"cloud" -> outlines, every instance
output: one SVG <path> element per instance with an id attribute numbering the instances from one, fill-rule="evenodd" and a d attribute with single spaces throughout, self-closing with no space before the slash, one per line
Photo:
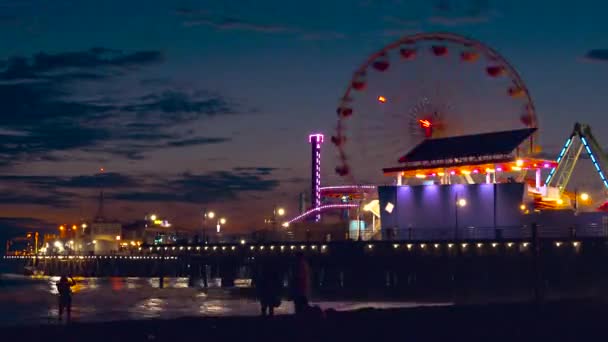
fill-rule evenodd
<path id="1" fill-rule="evenodd" d="M 469 0 L 465 1 L 445 0 L 439 0 L 434 6 L 434 15 L 427 18 L 427 22 L 431 24 L 450 27 L 457 26 L 470 25 L 486 23 L 499 16 L 499 13 L 491 7 L 489 0 Z"/>
<path id="2" fill-rule="evenodd" d="M 93 48 L 85 51 L 68 52 L 52 54 L 41 52 L 35 55 L 31 58 L 27 58 L 19 56 L 11 58 L 5 62 L 6 66 L 4 71 L 0 73 L 0 78 L 5 80 L 30 78 L 48 78 L 52 79 L 53 75 L 49 74 L 50 72 L 61 71 L 72 69 L 83 69 L 94 70 L 100 68 L 129 68 L 133 67 L 159 63 L 163 61 L 163 54 L 159 51 L 138 51 L 131 53 L 124 53 L 120 51 L 104 48 Z M 88 78 L 94 75 L 100 77 L 97 73 L 82 74 Z M 72 75 L 75 77 L 78 73 Z"/>
<path id="3" fill-rule="evenodd" d="M 279 168 L 273 167 L 262 167 L 258 166 L 256 167 L 237 167 L 233 168 L 233 170 L 238 172 L 245 173 L 253 172 L 254 174 L 263 175 L 269 175 L 273 172 L 279 170 Z"/>
<path id="4" fill-rule="evenodd" d="M 184 19 L 183 26 L 188 27 L 204 26 L 212 28 L 219 31 L 240 31 L 264 33 L 275 34 L 296 34 L 301 40 L 314 41 L 337 40 L 346 38 L 346 34 L 332 31 L 311 31 L 296 27 L 284 25 L 272 24 L 266 24 L 231 16 L 227 16 L 214 14 L 209 11 L 187 8 L 180 8 L 174 12 Z"/>
<path id="5" fill-rule="evenodd" d="M 608 49 L 592 49 L 587 52 L 584 56 L 584 60 L 595 61 L 608 62 Z"/>
<path id="6" fill-rule="evenodd" d="M 0 176 L 0 181 L 16 184 L 16 183 L 25 185 L 31 188 L 42 190 L 52 190 L 70 188 L 70 189 L 79 188 L 83 189 L 92 188 L 124 188 L 141 186 L 143 184 L 134 177 L 118 173 L 110 172 L 93 175 L 82 175 L 69 177 L 49 176 L 27 175 L 6 175 Z"/>
<path id="7" fill-rule="evenodd" d="M 488 15 L 471 15 L 469 16 L 433 16 L 428 18 L 428 22 L 432 24 L 446 26 L 459 26 L 473 24 L 477 24 L 486 23 L 490 21 L 492 17 Z"/>
<path id="8" fill-rule="evenodd" d="M 216 138 L 208 137 L 200 137 L 196 138 L 168 141 L 165 146 L 168 147 L 178 147 L 193 146 L 202 145 L 217 144 L 227 142 L 232 140 L 231 138 L 227 138 L 215 137 Z"/>
<path id="9" fill-rule="evenodd" d="M 207 26 L 219 30 L 233 30 L 254 32 L 273 33 L 293 32 L 293 29 L 285 26 L 273 25 L 267 25 L 256 23 L 247 22 L 239 19 L 226 17 L 218 19 L 206 18 L 200 18 L 185 20 L 183 25 L 187 27 L 200 26 Z"/>
<path id="10" fill-rule="evenodd" d="M 253 174 L 244 170 L 230 171 L 217 171 L 199 175 L 187 173 L 166 183 L 166 185 L 156 187 L 148 190 L 116 193 L 112 198 L 125 201 L 144 202 L 165 202 L 206 203 L 239 199 L 240 194 L 256 192 L 267 192 L 276 189 L 279 185 L 279 181 L 275 179 L 267 179 L 263 177 L 271 174 L 271 168 L 253 168 L 263 170 Z"/>
<path id="11" fill-rule="evenodd" d="M 68 199 L 69 198 L 68 194 L 63 194 L 55 193 L 42 195 L 38 194 L 14 191 L 10 192 L 3 191 L 5 192 L 0 193 L 0 205 L 39 205 L 47 207 L 62 208 L 70 207 L 71 203 Z"/>
<path id="12" fill-rule="evenodd" d="M 222 143 L 231 139 L 224 137 L 196 137 L 193 131 L 178 134 L 180 126 L 211 116 L 237 113 L 238 107 L 233 101 L 207 91 L 156 90 L 144 96 L 122 99 L 104 95 L 103 86 L 112 83 L 144 66 L 161 62 L 165 59 L 159 51 L 139 51 L 128 53 L 106 48 L 94 48 L 90 50 L 51 54 L 41 52 L 30 58 L 14 57 L 0 64 L 0 101 L 3 107 L 0 125 L 5 130 L 0 132 L 0 165 L 7 165 L 23 162 L 43 160 L 56 161 L 55 152 L 80 151 L 108 153 L 131 159 L 141 159 L 143 153 L 154 149 L 171 148 Z M 92 97 L 81 92 L 80 82 L 87 82 L 87 88 L 100 86 L 102 90 Z M 173 84 L 167 83 L 162 88 L 174 88 Z M 147 90 L 145 85 L 140 85 L 142 92 Z"/>

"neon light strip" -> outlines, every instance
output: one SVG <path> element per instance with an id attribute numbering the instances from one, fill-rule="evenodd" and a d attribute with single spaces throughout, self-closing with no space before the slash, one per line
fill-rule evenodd
<path id="1" fill-rule="evenodd" d="M 350 203 L 352 204 L 334 204 L 324 205 L 314 208 L 313 208 L 298 216 L 286 222 L 288 224 L 298 221 L 310 215 L 315 213 L 318 214 L 323 211 L 333 209 L 342 209 L 355 208 L 359 206 L 358 204 L 354 204 Z"/>
<path id="2" fill-rule="evenodd" d="M 603 183 L 607 189 L 608 187 L 608 182 L 605 177 L 602 170 L 600 168 L 598 163 L 597 163 L 595 158 L 585 138 L 581 136 L 581 140 L 592 161 L 595 168 L 603 182 Z"/>
<path id="3" fill-rule="evenodd" d="M 331 186 L 323 187 L 319 188 L 323 191 L 324 190 L 332 190 L 351 189 L 375 189 L 378 187 L 374 185 L 340 185 L 338 186 Z"/>
<path id="4" fill-rule="evenodd" d="M 572 137 L 570 137 L 566 142 L 564 146 L 560 152 L 556 161 L 559 165 L 559 163 L 563 157 L 572 140 Z M 545 185 L 547 185 L 551 179 L 554 174 L 556 170 L 556 168 L 552 168 L 545 182 Z"/>

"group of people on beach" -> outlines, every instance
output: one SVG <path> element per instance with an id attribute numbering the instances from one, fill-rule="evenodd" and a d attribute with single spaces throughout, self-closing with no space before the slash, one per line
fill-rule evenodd
<path id="1" fill-rule="evenodd" d="M 276 260 L 262 258 L 258 260 L 256 270 L 254 277 L 254 284 L 261 307 L 261 312 L 262 316 L 273 316 L 275 308 L 280 306 L 283 293 L 283 270 Z M 310 268 L 303 254 L 299 254 L 292 269 L 292 276 L 290 284 L 290 297 L 294 304 L 294 310 L 297 315 L 305 313 L 309 308 L 309 304 L 308 300 L 310 293 Z"/>
<path id="2" fill-rule="evenodd" d="M 257 261 L 254 277 L 254 284 L 261 307 L 261 312 L 262 316 L 274 316 L 274 309 L 281 305 L 283 293 L 283 270 L 276 260 L 266 259 L 263 258 Z M 296 315 L 301 315 L 305 313 L 310 309 L 309 300 L 311 287 L 310 278 L 310 267 L 306 259 L 303 254 L 298 254 L 296 261 L 292 269 L 292 276 L 290 284 L 290 297 L 294 304 L 294 310 Z M 76 283 L 72 277 L 62 276 L 56 284 L 58 295 L 58 313 L 60 321 L 63 317 L 63 313 L 66 312 L 68 322 L 71 318 L 72 292 L 72 288 Z"/>

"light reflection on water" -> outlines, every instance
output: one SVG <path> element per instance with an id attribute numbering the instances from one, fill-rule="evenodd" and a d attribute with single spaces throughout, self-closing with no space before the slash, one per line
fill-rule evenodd
<path id="1" fill-rule="evenodd" d="M 73 319 L 80 321 L 100 321 L 134 319 L 161 318 L 167 319 L 186 316 L 226 316 L 230 315 L 245 316 L 259 314 L 259 305 L 254 299 L 236 296 L 226 289 L 211 288 L 205 293 L 201 287 L 188 288 L 188 278 L 164 278 L 164 288 L 159 288 L 159 278 L 80 278 L 75 277 L 76 284 L 73 288 Z M 60 277 L 30 277 L 0 274 L 0 325 L 31 324 L 54 322 L 57 315 L 57 290 L 55 285 Z M 389 302 L 341 302 L 315 302 L 323 308 L 334 308 L 338 310 L 349 310 L 365 307 L 376 307 L 380 308 L 417 306 L 421 303 Z M 292 313 L 292 303 L 284 301 L 275 311 L 278 315 Z"/>

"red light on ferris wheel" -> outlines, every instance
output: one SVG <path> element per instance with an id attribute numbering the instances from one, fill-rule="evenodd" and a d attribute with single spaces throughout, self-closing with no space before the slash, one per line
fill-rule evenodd
<path id="1" fill-rule="evenodd" d="M 426 128 L 430 128 L 432 125 L 430 121 L 428 120 L 418 120 L 421 126 L 421 127 Z"/>

